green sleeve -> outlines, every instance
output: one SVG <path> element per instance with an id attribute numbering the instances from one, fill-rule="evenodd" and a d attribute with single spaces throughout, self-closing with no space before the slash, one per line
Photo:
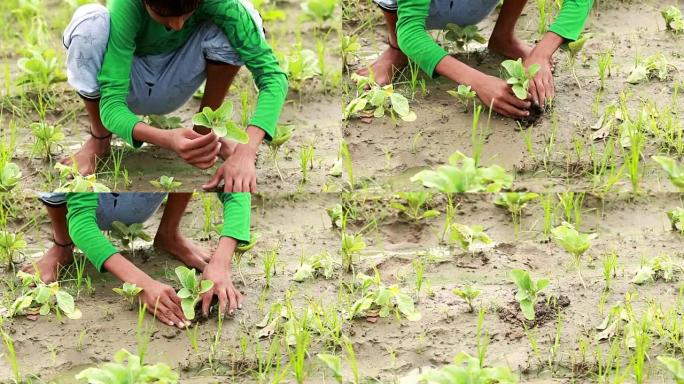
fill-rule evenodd
<path id="1" fill-rule="evenodd" d="M 400 49 L 412 60 L 417 63 L 419 67 L 431 77 L 437 77 L 434 72 L 437 65 L 448 53 L 433 40 L 426 27 L 426 19 L 429 12 L 430 0 L 398 0 L 397 38 Z"/>
<path id="2" fill-rule="evenodd" d="M 592 6 L 593 0 L 565 0 L 554 23 L 551 26 L 550 31 L 553 32 L 567 40 L 573 41 L 578 39 L 583 29 Z"/>
<path id="3" fill-rule="evenodd" d="M 103 265 L 108 258 L 119 251 L 115 248 L 103 234 L 97 223 L 96 215 L 99 199 L 99 193 L 69 193 L 66 198 L 67 200 L 67 217 L 69 234 L 73 242 L 86 256 L 99 272 L 102 272 Z"/>
<path id="4" fill-rule="evenodd" d="M 249 243 L 250 239 L 251 207 L 251 193 L 240 192 L 242 193 L 220 193 L 219 196 L 223 204 L 224 208 L 223 225 L 221 231 L 221 237 L 230 237 L 236 239 L 240 243 Z"/>
<path id="5" fill-rule="evenodd" d="M 205 0 L 202 8 L 210 20 L 224 31 L 230 44 L 236 51 L 252 75 L 259 92 L 255 110 L 249 122 L 265 131 L 268 141 L 273 137 L 288 90 L 287 76 L 280 67 L 278 62 L 271 48 L 261 35 L 258 27 L 245 7 L 237 0 Z"/>
<path id="6" fill-rule="evenodd" d="M 127 96 L 129 92 L 132 63 L 136 47 L 135 38 L 142 23 L 142 17 L 139 2 L 127 0 L 114 0 L 108 2 L 111 22 L 109 39 L 102 66 L 98 78 L 101 93 L 100 106 L 100 116 L 104 126 L 110 131 L 135 147 L 140 147 L 142 143 L 133 139 L 133 127 L 142 120 L 129 109 L 127 102 Z"/>

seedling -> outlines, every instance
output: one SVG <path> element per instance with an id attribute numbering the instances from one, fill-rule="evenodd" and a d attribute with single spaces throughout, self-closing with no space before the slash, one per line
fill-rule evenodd
<path id="1" fill-rule="evenodd" d="M 76 163 L 69 166 L 59 163 L 55 163 L 54 168 L 59 171 L 60 185 L 55 191 L 58 192 L 95 192 L 99 193 L 106 192 L 110 192 L 110 189 L 105 185 L 98 182 L 95 174 L 83 177 L 79 172 Z"/>
<path id="2" fill-rule="evenodd" d="M 176 190 L 182 186 L 182 182 L 176 181 L 174 177 L 170 177 L 165 175 L 161 175 L 159 180 L 154 180 L 150 181 L 151 185 L 163 191 L 168 192 L 172 192 Z"/>
<path id="3" fill-rule="evenodd" d="M 526 70 L 521 59 L 516 60 L 504 60 L 501 65 L 502 65 L 506 71 L 506 80 L 509 85 L 511 85 L 513 91 L 517 98 L 523 100 L 527 99 L 528 95 L 529 82 L 533 79 L 535 75 L 540 69 L 539 64 L 533 64 Z"/>
<path id="4" fill-rule="evenodd" d="M 281 62 L 283 69 L 288 76 L 290 88 L 298 92 L 301 90 L 305 82 L 321 74 L 320 71 L 318 60 L 316 53 L 309 49 L 302 49 L 301 46 L 296 46 L 289 55 L 284 56 Z"/>
<path id="5" fill-rule="evenodd" d="M 303 260 L 294 275 L 293 280 L 297 282 L 302 282 L 308 279 L 314 279 L 318 276 L 322 276 L 326 279 L 330 279 L 333 275 L 334 265 L 332 257 L 328 252 L 324 251 L 319 254 L 307 259 Z"/>
<path id="6" fill-rule="evenodd" d="M 601 90 L 605 89 L 606 78 L 611 75 L 612 62 L 613 56 L 613 52 L 605 52 L 598 55 L 598 71 L 600 83 L 599 89 Z"/>
<path id="7" fill-rule="evenodd" d="M 583 286 L 585 286 L 581 273 L 581 258 L 591 245 L 590 240 L 597 236 L 594 234 L 584 234 L 577 231 L 573 225 L 563 221 L 563 224 L 551 230 L 552 237 L 554 241 L 572 255 L 574 263 Z"/>
<path id="8" fill-rule="evenodd" d="M 410 321 L 419 321 L 422 317 L 420 313 L 415 308 L 413 299 L 407 294 L 400 291 L 399 287 L 395 284 L 388 287 L 383 284 L 376 270 L 375 276 L 372 277 L 361 274 L 357 275 L 357 279 L 361 282 L 361 289 L 363 296 L 354 303 L 351 308 L 351 318 L 355 318 L 361 316 L 372 316 L 387 317 L 393 312 L 399 320 L 402 315 Z"/>
<path id="9" fill-rule="evenodd" d="M 676 358 L 667 356 L 658 356 L 657 359 L 661 364 L 663 364 L 672 375 L 674 379 L 677 384 L 684 384 L 684 369 L 680 360 Z"/>
<path id="10" fill-rule="evenodd" d="M 52 49 L 41 50 L 35 49 L 29 52 L 29 56 L 19 59 L 18 66 L 22 73 L 17 80 L 17 85 L 28 85 L 38 92 L 44 92 L 54 83 L 65 81 L 66 77 L 62 70 L 62 63 L 58 60 L 56 52 Z"/>
<path id="11" fill-rule="evenodd" d="M 281 172 L 278 165 L 278 153 L 282 145 L 289 141 L 293 134 L 292 126 L 288 125 L 277 125 L 276 127 L 275 134 L 272 138 L 268 143 L 270 151 L 271 157 L 273 159 L 274 165 L 276 169 L 281 180 L 284 180 Z"/>
<path id="12" fill-rule="evenodd" d="M 567 44 L 568 58 L 569 65 L 571 69 L 572 74 L 579 88 L 582 89 L 581 84 L 578 79 L 576 73 L 575 68 L 577 56 L 584 46 L 590 35 L 583 35 L 576 40 L 572 41 Z"/>
<path id="13" fill-rule="evenodd" d="M 80 381 L 87 381 L 88 383 L 109 384 L 138 383 L 173 384 L 178 383 L 178 375 L 167 365 L 163 363 L 159 363 L 152 365 L 143 364 L 141 356 L 134 355 L 125 349 L 120 349 L 114 356 L 114 362 L 109 362 L 104 364 L 99 368 L 88 368 L 78 373 L 75 378 Z"/>
<path id="14" fill-rule="evenodd" d="M 616 274 L 617 262 L 617 253 L 611 252 L 604 256 L 602 263 L 602 267 L 603 267 L 602 271 L 604 279 L 606 285 L 605 287 L 605 291 L 610 290 L 611 282 L 615 278 Z"/>
<path id="15" fill-rule="evenodd" d="M 322 361 L 328 367 L 332 374 L 334 379 L 340 384 L 343 384 L 342 369 L 341 360 L 338 356 L 324 353 L 320 353 L 316 355 L 318 359 Z"/>
<path id="16" fill-rule="evenodd" d="M 233 105 L 231 101 L 226 100 L 216 111 L 209 107 L 205 107 L 198 113 L 193 116 L 192 121 L 193 125 L 201 126 L 212 129 L 215 134 L 220 137 L 243 144 L 248 143 L 249 137 L 245 131 L 241 129 L 231 120 L 233 112 Z"/>
<path id="17" fill-rule="evenodd" d="M 120 221 L 113 221 L 111 227 L 111 236 L 120 241 L 122 245 L 130 250 L 135 254 L 135 249 L 133 248 L 133 244 L 136 239 L 140 239 L 148 242 L 153 239 L 145 231 L 142 223 L 134 223 L 128 226 Z"/>
<path id="18" fill-rule="evenodd" d="M 468 112 L 468 108 L 470 104 L 474 102 L 476 95 L 475 91 L 471 90 L 471 86 L 465 86 L 467 85 L 460 84 L 455 91 L 453 90 L 448 90 L 447 93 L 456 98 L 464 107 L 464 112 Z"/>
<path id="19" fill-rule="evenodd" d="M 670 70 L 673 67 L 661 53 L 656 53 L 656 54 L 643 58 L 637 58 L 635 65 L 628 76 L 626 81 L 631 84 L 636 84 L 645 82 L 655 77 L 662 81 L 667 80 L 668 79 Z"/>
<path id="20" fill-rule="evenodd" d="M 680 191 L 684 191 L 684 167 L 679 164 L 673 159 L 666 156 L 652 156 L 652 159 L 658 163 L 668 175 L 668 179 L 672 182 L 673 185 L 680 189 Z"/>
<path id="21" fill-rule="evenodd" d="M 299 153 L 300 168 L 302 175 L 302 184 L 306 184 L 308 177 L 308 171 L 313 168 L 313 164 L 315 149 L 314 145 L 311 143 L 302 146 Z"/>
<path id="22" fill-rule="evenodd" d="M 420 222 L 422 220 L 439 216 L 440 212 L 433 209 L 425 209 L 427 204 L 429 203 L 432 198 L 432 193 L 425 191 L 421 191 L 419 192 L 401 192 L 397 193 L 396 197 L 405 201 L 406 205 L 398 201 L 394 201 L 390 203 L 391 207 L 406 215 L 416 222 Z"/>
<path id="23" fill-rule="evenodd" d="M 34 152 L 44 154 L 44 159 L 47 160 L 51 159 L 52 155 L 52 150 L 54 146 L 59 145 L 57 144 L 65 138 L 60 126 L 50 125 L 43 122 L 39 122 L 30 124 L 32 132 L 36 139 L 34 146 Z"/>
<path id="24" fill-rule="evenodd" d="M 361 48 L 361 44 L 358 41 L 358 36 L 354 35 L 348 36 L 349 35 L 344 35 L 341 40 L 340 45 L 341 43 L 341 47 L 342 59 L 343 67 L 346 68 L 349 63 L 349 56 L 354 54 Z"/>
<path id="25" fill-rule="evenodd" d="M 670 220 L 673 230 L 678 230 L 682 234 L 684 234 L 684 208 L 678 207 L 670 211 L 666 212 L 667 215 Z"/>
<path id="26" fill-rule="evenodd" d="M 670 257 L 666 255 L 661 255 L 647 261 L 642 261 L 642 265 L 633 278 L 632 282 L 638 285 L 661 279 L 668 282 L 673 280 L 674 276 L 675 267 L 680 268 L 675 265 Z"/>
<path id="27" fill-rule="evenodd" d="M 13 163 L 7 162 L 2 167 L 0 174 L 0 193 L 5 193 L 11 191 L 18 183 L 22 176 L 19 166 Z"/>
<path id="28" fill-rule="evenodd" d="M 506 193 L 500 193 L 495 200 L 494 203 L 499 206 L 506 208 L 511 213 L 516 231 L 519 226 L 521 214 L 524 207 L 531 201 L 538 199 L 540 195 L 536 193 L 532 193 L 528 192 L 524 193 L 514 192 L 508 192 Z"/>
<path id="29" fill-rule="evenodd" d="M 354 117 L 362 117 L 369 118 L 371 117 L 380 118 L 384 116 L 387 111 L 394 120 L 396 114 L 404 121 L 410 122 L 416 120 L 416 114 L 410 110 L 408 99 L 401 94 L 395 91 L 392 84 L 381 87 L 371 79 L 353 73 L 352 80 L 357 82 L 359 89 L 363 90 L 362 94 L 356 98 L 350 101 L 344 109 L 343 116 L 344 120 Z"/>
<path id="30" fill-rule="evenodd" d="M 461 298 L 468 304 L 469 308 L 469 312 L 473 313 L 474 309 L 473 302 L 479 296 L 482 291 L 475 289 L 475 287 L 467 283 L 462 289 L 456 288 L 452 290 L 453 293 Z"/>
<path id="31" fill-rule="evenodd" d="M 20 271 L 16 274 L 22 284 L 23 294 L 14 301 L 10 308 L 10 315 L 37 315 L 46 316 L 53 310 L 59 318 L 61 310 L 69 319 L 80 319 L 83 313 L 75 307 L 73 296 L 60 288 L 57 281 L 47 285 L 43 283 L 37 271 L 33 275 Z"/>
<path id="32" fill-rule="evenodd" d="M 177 293 L 178 297 L 181 298 L 181 307 L 187 320 L 193 320 L 195 317 L 195 307 L 200 300 L 200 296 L 210 290 L 214 284 L 212 280 L 202 280 L 196 273 L 195 269 L 189 269 L 184 266 L 179 266 L 174 270 L 182 287 Z"/>
<path id="33" fill-rule="evenodd" d="M 681 11 L 674 4 L 661 11 L 661 14 L 665 21 L 666 25 L 666 29 L 671 31 L 676 34 L 684 32 L 684 22 Z"/>
<path id="34" fill-rule="evenodd" d="M 321 23 L 322 23 L 331 18 L 333 15 L 338 3 L 338 0 L 307 0 L 301 4 L 301 8 L 308 17 Z"/>
<path id="35" fill-rule="evenodd" d="M 161 115 L 149 115 L 147 117 L 149 125 L 162 129 L 174 129 L 182 127 L 182 118 L 175 116 L 168 117 Z"/>
<path id="36" fill-rule="evenodd" d="M 540 293 L 549 285 L 550 281 L 544 278 L 540 279 L 536 282 L 532 280 L 528 271 L 518 269 L 510 270 L 510 276 L 517 286 L 518 288 L 515 297 L 518 302 L 519 302 L 521 310 L 525 318 L 530 321 L 535 320 L 535 304 Z"/>
<path id="37" fill-rule="evenodd" d="M 462 51 L 467 51 L 467 45 L 474 41 L 481 44 L 485 44 L 487 40 L 480 34 L 476 25 L 468 25 L 463 27 L 453 23 L 448 23 L 446 26 L 446 32 L 444 36 L 445 39 L 454 42 L 457 48 Z"/>
<path id="38" fill-rule="evenodd" d="M 337 204 L 331 208 L 327 208 L 326 211 L 331 221 L 333 229 L 334 228 L 342 227 L 341 226 L 343 213 L 343 209 L 341 204 Z"/>
<path id="39" fill-rule="evenodd" d="M 494 165 L 487 167 L 482 167 L 477 165 L 474 159 L 468 157 L 459 151 L 457 151 L 449 157 L 449 165 L 443 165 L 438 167 L 436 171 L 430 170 L 423 170 L 411 177 L 412 182 L 420 181 L 424 187 L 430 188 L 434 188 L 443 193 L 499 192 L 502 189 L 507 189 L 512 186 L 513 178 L 505 169 L 498 165 Z"/>
<path id="40" fill-rule="evenodd" d="M 7 264 L 8 271 L 13 271 L 15 260 L 15 256 L 20 253 L 22 249 L 26 248 L 27 244 L 21 233 L 11 233 L 7 231 L 0 231 L 0 260 L 4 260 Z"/>
<path id="41" fill-rule="evenodd" d="M 463 251 L 471 251 L 476 243 L 485 244 L 490 244 L 492 241 L 488 235 L 484 232 L 484 228 L 480 225 L 467 226 L 467 225 L 456 223 L 450 225 L 450 232 L 449 243 L 452 244 L 457 243 Z"/>
<path id="42" fill-rule="evenodd" d="M 142 288 L 133 283 L 124 282 L 121 288 L 115 287 L 113 291 L 123 297 L 128 301 L 131 306 L 131 310 L 134 306 L 135 300 L 139 294 L 142 290 Z"/>
<path id="43" fill-rule="evenodd" d="M 365 249 L 366 245 L 362 238 L 361 234 L 347 234 L 343 228 L 342 235 L 342 265 L 344 270 L 348 272 L 352 272 L 354 256 L 358 253 Z"/>
<path id="44" fill-rule="evenodd" d="M 432 369 L 421 375 L 420 383 L 434 384 L 474 383 L 518 384 L 517 376 L 507 367 L 503 366 L 491 367 L 485 367 L 478 358 L 470 356 L 467 352 L 459 352 L 454 359 L 454 363 L 442 367 L 438 370 Z"/>

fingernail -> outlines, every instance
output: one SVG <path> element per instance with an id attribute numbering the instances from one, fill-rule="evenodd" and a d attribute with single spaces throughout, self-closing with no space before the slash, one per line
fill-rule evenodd
<path id="1" fill-rule="evenodd" d="M 184 323 L 180 322 L 177 324 L 178 327 L 182 329 L 183 327 L 184 329 Z"/>
<path id="2" fill-rule="evenodd" d="M 242 304 L 239 304 L 237 308 L 240 309 L 242 309 Z"/>

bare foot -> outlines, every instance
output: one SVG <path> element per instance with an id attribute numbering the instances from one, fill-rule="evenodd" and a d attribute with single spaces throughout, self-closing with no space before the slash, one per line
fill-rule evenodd
<path id="1" fill-rule="evenodd" d="M 492 36 L 489 41 L 488 45 L 488 49 L 507 58 L 516 60 L 519 58 L 525 59 L 529 55 L 532 50 L 532 48 L 517 37 L 499 38 Z"/>
<path id="2" fill-rule="evenodd" d="M 57 281 L 60 268 L 70 264 L 73 262 L 73 245 L 64 247 L 56 245 L 53 245 L 46 253 L 46 254 L 37 261 L 33 263 L 25 265 L 21 270 L 26 273 L 33 274 L 35 273 L 35 268 L 38 269 L 41 279 L 46 285 Z"/>
<path id="3" fill-rule="evenodd" d="M 95 173 L 98 159 L 104 158 L 106 156 L 110 153 L 110 139 L 97 139 L 91 136 L 83 145 L 81 149 L 73 155 L 61 160 L 60 162 L 65 165 L 72 165 L 74 160 L 78 166 L 78 170 L 81 175 L 86 176 Z"/>
<path id="4" fill-rule="evenodd" d="M 184 236 L 178 233 L 166 235 L 161 233 L 170 233 L 165 231 L 160 230 L 155 237 L 154 242 L 154 246 L 159 249 L 167 252 L 183 263 L 192 268 L 202 271 L 206 265 L 210 260 L 210 256 L 206 252 L 204 248 L 200 247 Z"/>
<path id="5" fill-rule="evenodd" d="M 389 46 L 370 66 L 374 75 L 376 81 L 378 85 L 383 86 L 391 83 L 396 72 L 408 65 L 408 57 L 398 49 Z M 370 72 L 368 67 L 357 70 L 357 74 L 364 76 L 369 76 Z"/>

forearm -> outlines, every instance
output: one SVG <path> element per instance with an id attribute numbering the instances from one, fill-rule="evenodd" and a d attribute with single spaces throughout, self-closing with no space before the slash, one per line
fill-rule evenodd
<path id="1" fill-rule="evenodd" d="M 210 261 L 211 264 L 219 266 L 222 270 L 230 270 L 232 264 L 232 260 L 234 252 L 237 247 L 238 241 L 231 237 L 221 237 L 217 248 L 215 252 Z"/>
<path id="2" fill-rule="evenodd" d="M 469 85 L 471 86 L 484 76 L 483 73 L 450 56 L 446 56 L 436 65 L 435 72 L 442 76 L 446 77 L 459 84 Z"/>
<path id="3" fill-rule="evenodd" d="M 246 131 L 249 137 L 249 143 L 245 144 L 238 145 L 238 148 L 243 147 L 247 148 L 256 153 L 266 134 L 265 130 L 253 125 L 247 127 Z"/>
<path id="4" fill-rule="evenodd" d="M 171 145 L 169 131 L 153 127 L 143 122 L 139 122 L 134 126 L 133 133 L 133 138 L 138 141 L 143 142 L 154 144 L 160 147 L 167 149 L 171 149 Z"/>
<path id="5" fill-rule="evenodd" d="M 534 49 L 535 53 L 536 53 L 543 57 L 550 58 L 558 49 L 563 43 L 564 38 L 553 32 L 546 32 L 543 38 L 537 44 Z"/>
<path id="6" fill-rule="evenodd" d="M 119 253 L 116 253 L 108 258 L 103 265 L 104 268 L 118 278 L 120 281 L 135 284 L 140 287 L 143 287 L 150 282 L 152 278 Z"/>

